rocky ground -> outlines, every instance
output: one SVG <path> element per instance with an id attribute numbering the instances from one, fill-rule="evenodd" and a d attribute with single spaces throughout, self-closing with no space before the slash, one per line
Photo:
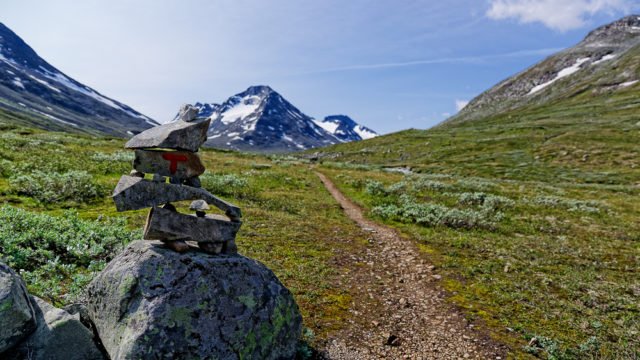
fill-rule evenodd
<path id="1" fill-rule="evenodd" d="M 364 217 L 360 208 L 344 196 L 325 175 L 318 173 L 319 177 L 350 218 L 371 234 L 369 244 L 363 252 L 355 253 L 342 260 L 353 263 L 348 273 L 342 274 L 341 283 L 352 290 L 353 300 L 351 309 L 352 315 L 346 328 L 328 340 L 323 351 L 323 357 L 330 359 L 506 359 L 507 348 L 494 342 L 484 333 L 466 320 L 463 315 L 445 300 L 445 294 L 437 283 L 441 278 L 434 267 L 426 261 L 414 242 L 403 238 L 394 230 L 368 220 Z"/>

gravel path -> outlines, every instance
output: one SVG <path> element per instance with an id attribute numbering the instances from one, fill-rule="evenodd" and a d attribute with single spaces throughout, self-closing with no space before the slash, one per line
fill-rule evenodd
<path id="1" fill-rule="evenodd" d="M 370 232 L 369 244 L 364 252 L 352 254 L 346 261 L 352 262 L 350 273 L 342 274 L 342 286 L 349 286 L 353 294 L 352 315 L 346 328 L 327 341 L 323 356 L 331 359 L 505 359 L 507 350 L 504 346 L 497 344 L 467 322 L 463 315 L 445 300 L 445 294 L 437 284 L 440 277 L 433 266 L 425 260 L 414 243 L 401 237 L 392 229 L 367 220 L 359 207 L 345 197 L 325 175 L 317 173 L 327 189 L 339 203 L 347 215 L 366 231 Z"/>

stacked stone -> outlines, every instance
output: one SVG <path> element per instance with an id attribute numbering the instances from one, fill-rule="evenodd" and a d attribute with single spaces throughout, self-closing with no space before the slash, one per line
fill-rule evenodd
<path id="1" fill-rule="evenodd" d="M 197 119 L 197 109 L 187 104 L 180 109 L 179 120 L 149 129 L 133 137 L 126 143 L 125 148 L 135 150 L 134 170 L 127 176 L 122 176 L 112 196 L 118 211 L 136 210 L 151 207 L 144 229 L 144 240 L 161 240 L 170 248 L 181 253 L 189 249 L 188 241 L 197 242 L 198 246 L 206 252 L 216 254 L 220 253 L 231 254 L 236 253 L 235 236 L 241 224 L 241 212 L 239 208 L 211 194 L 201 187 L 199 176 L 206 170 L 197 153 L 201 145 L 206 141 L 210 119 Z M 191 215 L 179 213 L 172 202 L 194 200 L 189 208 L 196 213 Z M 225 212 L 226 216 L 206 214 L 210 204 Z M 146 174 L 152 174 L 152 180 L 145 179 Z"/>

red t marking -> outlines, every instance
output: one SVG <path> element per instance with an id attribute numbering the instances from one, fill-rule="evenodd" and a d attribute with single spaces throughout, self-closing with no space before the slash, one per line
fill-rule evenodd
<path id="1" fill-rule="evenodd" d="M 170 161 L 170 165 L 169 170 L 171 174 L 174 174 L 177 170 L 178 162 L 185 162 L 188 160 L 187 156 L 183 155 L 174 154 L 170 153 L 162 154 L 162 158 L 168 161 Z"/>

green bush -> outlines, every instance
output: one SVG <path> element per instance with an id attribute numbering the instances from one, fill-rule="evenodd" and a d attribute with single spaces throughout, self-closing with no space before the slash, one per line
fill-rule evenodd
<path id="1" fill-rule="evenodd" d="M 442 205 L 417 203 L 411 196 L 406 195 L 402 195 L 399 200 L 399 204 L 388 204 L 377 206 L 372 209 L 372 214 L 382 218 L 404 222 L 415 223 L 426 226 L 435 226 L 439 225 L 453 228 L 474 229 L 472 228 L 493 229 L 496 222 L 502 219 L 502 214 L 498 212 L 491 212 L 483 210 L 479 211 L 467 209 L 462 209 L 450 208 Z"/>
<path id="2" fill-rule="evenodd" d="M 124 219 L 107 219 L 103 221 L 80 220 L 76 212 L 68 211 L 59 217 L 29 212 L 8 206 L 2 206 L 0 210 L 0 255 L 3 261 L 20 273 L 33 294 L 59 304 L 67 302 L 81 294 L 83 288 L 125 244 L 139 237 L 139 233 L 126 230 Z"/>
<path id="3" fill-rule="evenodd" d="M 103 190 L 99 185 L 95 183 L 91 175 L 84 171 L 71 171 L 64 173 L 48 173 L 40 171 L 36 171 L 30 174 L 14 176 L 10 178 L 10 186 L 12 191 L 17 194 L 29 196 L 43 203 L 53 203 L 67 201 L 82 203 L 92 200 L 104 194 Z"/>
<path id="4" fill-rule="evenodd" d="M 200 177 L 202 187 L 216 195 L 223 195 L 246 198 L 250 196 L 251 189 L 248 180 L 244 177 L 234 174 L 216 174 L 206 173 Z"/>
<path id="5" fill-rule="evenodd" d="M 531 202 L 535 204 L 544 206 L 546 207 L 567 209 L 568 211 L 577 212 L 596 213 L 600 212 L 600 207 L 602 206 L 599 202 L 593 201 L 584 201 L 553 196 L 541 196 L 534 198 Z"/>
<path id="6" fill-rule="evenodd" d="M 384 186 L 381 182 L 374 180 L 367 180 L 365 184 L 365 192 L 370 195 L 383 195 L 387 192 Z"/>
<path id="7" fill-rule="evenodd" d="M 113 153 L 96 152 L 91 156 L 91 160 L 99 162 L 131 162 L 134 160 L 135 154 L 133 151 L 117 151 Z"/>
<path id="8" fill-rule="evenodd" d="M 461 193 L 459 196 L 459 204 L 465 204 L 476 205 L 480 206 L 487 211 L 496 211 L 502 209 L 509 208 L 515 206 L 515 201 L 503 196 L 488 194 L 481 192 L 476 192 L 472 193 Z"/>

